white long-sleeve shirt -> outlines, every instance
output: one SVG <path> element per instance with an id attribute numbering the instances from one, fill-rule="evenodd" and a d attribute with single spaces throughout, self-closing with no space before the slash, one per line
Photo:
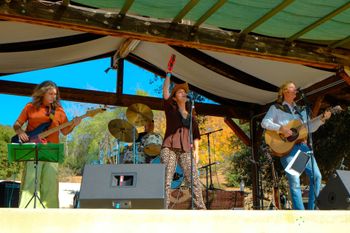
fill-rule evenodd
<path id="1" fill-rule="evenodd" d="M 295 120 L 298 119 L 305 123 L 307 122 L 307 114 L 305 109 L 300 112 L 300 116 L 294 109 L 296 105 L 294 102 L 292 105 L 284 101 L 281 105 L 286 105 L 290 108 L 290 113 L 284 111 L 278 108 L 274 105 L 271 106 L 262 121 L 261 126 L 266 129 L 278 132 L 281 126 L 287 125 L 291 120 Z M 325 124 L 319 119 L 321 118 L 317 118 L 309 122 L 310 132 L 314 132 L 323 124 Z"/>

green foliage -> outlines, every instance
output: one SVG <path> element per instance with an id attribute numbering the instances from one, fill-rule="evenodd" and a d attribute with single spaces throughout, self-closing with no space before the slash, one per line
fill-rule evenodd
<path id="1" fill-rule="evenodd" d="M 8 179 L 18 174 L 21 170 L 22 164 L 17 162 L 9 163 L 8 160 L 8 153 L 7 144 L 11 142 L 10 141 L 11 137 L 15 134 L 13 129 L 11 127 L 7 126 L 0 125 L 0 179 Z"/>
<path id="2" fill-rule="evenodd" d="M 80 175 L 83 168 L 85 164 L 89 164 L 99 159 L 99 147 L 100 143 L 106 140 L 106 136 L 113 139 L 108 130 L 108 122 L 116 118 L 121 119 L 125 119 L 125 108 L 117 108 L 113 111 L 107 111 L 103 113 L 98 114 L 93 118 L 89 118 L 82 121 L 80 125 L 67 137 L 62 137 L 61 142 L 65 143 L 65 160 L 62 166 L 66 168 L 71 170 L 75 174 Z"/>
<path id="3" fill-rule="evenodd" d="M 226 171 L 225 175 L 227 183 L 226 185 L 230 187 L 235 187 L 239 186 L 240 181 L 243 180 L 246 185 L 251 185 L 252 181 L 251 180 L 251 174 L 252 166 L 249 158 L 251 158 L 251 149 L 244 144 L 235 134 L 230 139 L 228 143 L 230 143 L 233 152 L 231 156 L 230 155 L 225 163 L 227 164 Z M 249 134 L 249 124 L 241 124 L 237 121 L 235 121 L 248 136 Z"/>
<path id="4" fill-rule="evenodd" d="M 321 126 L 318 131 L 313 134 L 314 148 L 314 153 L 320 169 L 322 174 L 325 179 L 332 173 L 337 169 L 339 169 L 342 162 L 344 166 L 350 169 L 350 146 L 349 142 L 350 122 L 350 108 L 339 114 L 333 116 L 327 121 L 325 125 Z"/>
<path id="5" fill-rule="evenodd" d="M 226 161 L 227 166 L 225 177 L 226 175 L 226 182 L 227 180 L 226 186 L 231 187 L 235 187 L 239 186 L 241 180 L 243 180 L 244 181 L 246 185 L 251 185 L 251 165 L 248 159 L 246 158 L 250 158 L 251 152 L 249 148 L 242 144 L 241 145 L 241 149 L 236 152 L 231 155 L 233 156 L 228 157 L 228 161 Z"/>

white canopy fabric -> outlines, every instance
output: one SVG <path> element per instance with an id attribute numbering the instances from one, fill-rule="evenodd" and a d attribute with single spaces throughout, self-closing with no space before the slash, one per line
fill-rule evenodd
<path id="1" fill-rule="evenodd" d="M 15 22 L 0 21 L 0 74 L 9 74 L 52 67 L 80 61 L 116 51 L 125 39 L 108 36 L 90 36 L 85 33 L 62 29 Z M 259 104 L 266 104 L 271 102 L 276 98 L 276 93 L 247 85 L 230 79 L 186 57 L 168 45 L 146 42 L 140 42 L 132 53 L 161 69 L 165 71 L 170 54 L 176 54 L 177 58 L 174 70 L 174 75 L 196 87 L 214 95 L 230 99 Z M 208 51 L 200 51 L 224 63 L 277 87 L 287 81 L 292 80 L 300 87 L 304 88 L 330 77 L 333 73 L 300 65 L 241 56 Z"/>

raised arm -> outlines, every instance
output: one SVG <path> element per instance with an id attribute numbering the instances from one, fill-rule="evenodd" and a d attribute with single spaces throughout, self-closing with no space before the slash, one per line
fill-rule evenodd
<path id="1" fill-rule="evenodd" d="M 163 84 L 163 97 L 165 100 L 169 99 L 170 95 L 169 89 L 170 85 L 170 81 L 171 73 L 172 73 L 176 58 L 177 57 L 173 54 L 172 54 L 169 60 L 167 70 L 166 76 L 165 80 Z"/>
<path id="2" fill-rule="evenodd" d="M 165 80 L 163 84 L 163 97 L 165 100 L 169 99 L 170 95 L 169 89 L 170 85 L 170 79 L 171 73 L 167 73 L 166 76 Z"/>

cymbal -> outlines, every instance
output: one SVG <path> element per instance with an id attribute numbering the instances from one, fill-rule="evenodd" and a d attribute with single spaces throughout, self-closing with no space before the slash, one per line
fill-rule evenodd
<path id="1" fill-rule="evenodd" d="M 140 103 L 136 103 L 129 106 L 126 112 L 126 116 L 128 120 L 132 125 L 137 126 L 142 126 L 146 125 L 147 122 L 153 120 L 153 114 L 151 109 L 146 105 Z"/>
<path id="2" fill-rule="evenodd" d="M 114 119 L 109 122 L 108 125 L 109 132 L 116 138 L 124 142 L 132 142 L 133 140 L 133 131 L 134 127 L 128 121 L 119 119 Z M 135 128 L 135 138 L 137 138 L 139 136 Z"/>

